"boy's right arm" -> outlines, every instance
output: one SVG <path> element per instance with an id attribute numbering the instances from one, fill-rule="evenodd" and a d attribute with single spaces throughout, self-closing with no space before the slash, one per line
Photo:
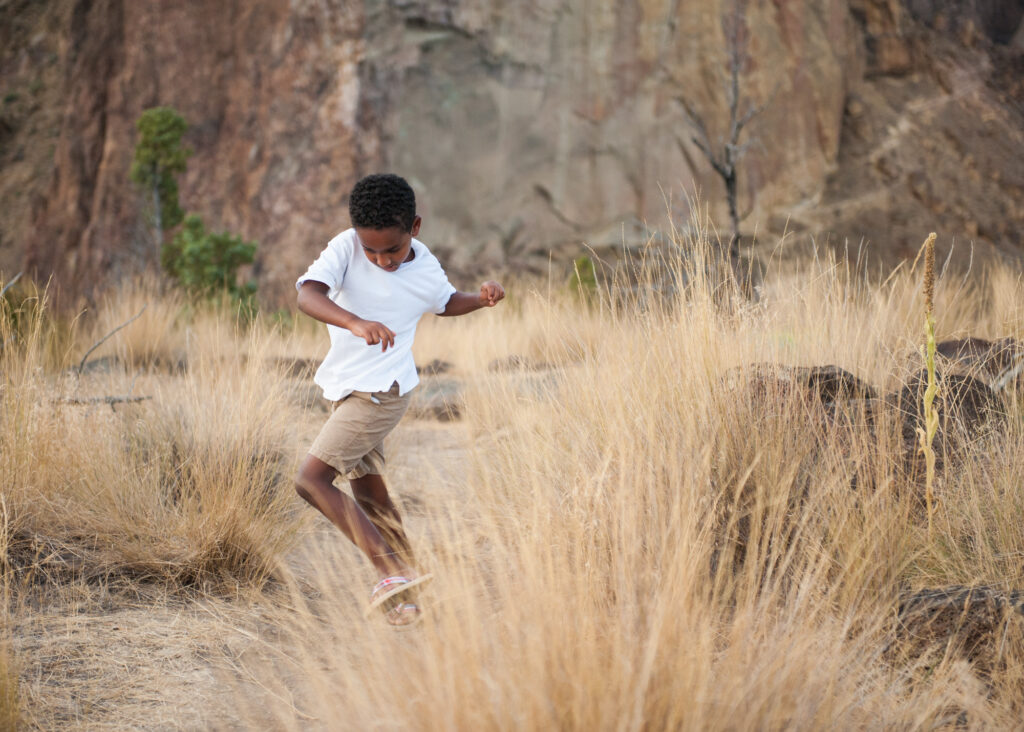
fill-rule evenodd
<path id="1" fill-rule="evenodd" d="M 328 297 L 329 287 L 326 283 L 308 279 L 299 287 L 297 304 L 300 311 L 322 322 L 347 329 L 355 335 L 364 339 L 368 345 L 382 344 L 382 352 L 394 345 L 395 333 L 382 323 L 364 320 L 338 305 Z"/>

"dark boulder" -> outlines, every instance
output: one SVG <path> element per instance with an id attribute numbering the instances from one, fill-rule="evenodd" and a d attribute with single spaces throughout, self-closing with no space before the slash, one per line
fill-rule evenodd
<path id="1" fill-rule="evenodd" d="M 423 376 L 436 376 L 445 374 L 452 370 L 453 366 L 450 362 L 435 358 L 423 366 L 417 365 L 416 367 L 417 373 Z"/>
<path id="2" fill-rule="evenodd" d="M 993 341 L 969 337 L 943 341 L 936 344 L 936 353 L 947 370 L 959 370 L 982 379 L 994 386 L 998 383 L 1002 385 L 1016 378 L 1024 368 L 1024 346 L 1014 338 L 1005 338 Z"/>
<path id="3" fill-rule="evenodd" d="M 748 400 L 764 402 L 779 398 L 784 399 L 795 397 L 805 400 L 816 400 L 827 406 L 833 406 L 840 402 L 875 398 L 876 392 L 871 385 L 838 366 L 831 365 L 806 367 L 769 363 L 756 363 L 730 369 L 725 373 L 724 382 L 730 391 L 743 394 Z"/>
<path id="4" fill-rule="evenodd" d="M 969 587 L 963 586 L 950 586 L 942 588 L 932 588 L 903 593 L 899 599 L 895 642 L 892 647 L 917 657 L 930 649 L 943 655 L 951 653 L 972 661 L 981 672 L 991 672 L 999 663 L 1004 639 L 1009 632 L 1021 632 L 1024 628 L 1024 591 L 1008 591 L 988 586 Z"/>
<path id="5" fill-rule="evenodd" d="M 875 391 L 873 387 L 844 369 L 831 365 L 802 368 L 798 368 L 796 376 L 799 382 L 804 385 L 806 389 L 815 394 L 825 402 L 833 402 L 856 399 L 871 399 L 875 397 Z"/>
<path id="6" fill-rule="evenodd" d="M 949 463 L 963 459 L 969 448 L 988 436 L 999 433 L 1005 426 L 1005 411 L 1001 398 L 990 386 L 980 379 L 967 374 L 938 372 L 937 377 L 938 390 L 934 403 L 940 421 L 932 444 L 936 459 L 935 467 L 940 473 L 946 470 Z M 897 444 L 890 447 L 898 455 L 897 473 L 914 485 L 921 485 L 926 466 L 925 457 L 920 447 L 919 429 L 924 429 L 923 399 L 927 386 L 927 370 L 921 370 L 906 381 L 902 387 L 889 393 L 875 411 L 875 425 L 885 434 L 889 433 L 886 425 L 892 427 Z"/>
<path id="7" fill-rule="evenodd" d="M 967 374 L 938 372 L 936 378 L 938 389 L 934 404 L 938 412 L 940 421 L 937 439 L 953 440 L 958 443 L 970 440 L 984 433 L 990 428 L 1001 424 L 1005 415 L 1001 400 L 995 391 L 983 380 Z M 928 381 L 927 370 L 922 369 L 905 382 L 901 388 L 888 394 L 885 403 L 894 410 L 900 420 L 902 436 L 907 440 L 916 440 L 918 427 L 923 427 L 923 401 Z"/>

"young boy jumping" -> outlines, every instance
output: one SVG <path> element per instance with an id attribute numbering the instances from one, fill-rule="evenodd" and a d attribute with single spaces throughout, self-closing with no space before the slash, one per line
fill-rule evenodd
<path id="1" fill-rule="evenodd" d="M 423 220 L 417 215 L 413 190 L 403 178 L 386 173 L 361 178 L 351 192 L 349 209 L 352 227 L 335 236 L 296 284 L 300 311 L 327 324 L 331 346 L 314 379 L 334 408 L 299 469 L 295 487 L 299 495 L 329 518 L 371 561 L 381 577 L 371 594 L 371 606 L 381 606 L 389 623 L 402 626 L 416 621 L 421 613 L 411 590 L 429 575 L 420 575 L 412 568 L 412 552 L 399 515 L 382 477 L 385 463 L 383 441 L 400 420 L 419 381 L 411 350 L 417 323 L 426 312 L 452 317 L 495 305 L 505 296 L 502 286 L 492 280 L 482 284 L 479 293 L 458 292 L 449 282 L 439 262 L 417 238 Z M 349 479 L 352 498 L 333 485 L 338 475 Z"/>

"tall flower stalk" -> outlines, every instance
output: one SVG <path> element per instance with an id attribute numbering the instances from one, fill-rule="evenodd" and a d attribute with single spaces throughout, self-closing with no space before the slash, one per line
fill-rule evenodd
<path id="1" fill-rule="evenodd" d="M 933 537 L 933 516 L 936 503 L 934 492 L 935 466 L 935 452 L 932 444 L 938 427 L 939 419 L 934 401 L 938 391 L 935 368 L 935 354 L 936 350 L 934 314 L 933 310 L 935 253 L 934 248 L 936 235 L 933 231 L 924 242 L 925 256 L 924 292 L 925 298 L 925 360 L 927 372 L 927 385 L 923 398 L 924 427 L 917 430 L 926 464 L 926 504 L 929 540 Z"/>

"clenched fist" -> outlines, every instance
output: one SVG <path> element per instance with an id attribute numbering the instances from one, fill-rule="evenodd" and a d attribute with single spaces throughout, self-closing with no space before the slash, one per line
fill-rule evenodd
<path id="1" fill-rule="evenodd" d="M 487 281 L 481 285 L 480 292 L 480 305 L 484 307 L 492 307 L 497 304 L 500 300 L 504 298 L 505 294 L 504 290 L 499 283 L 492 281 Z"/>

